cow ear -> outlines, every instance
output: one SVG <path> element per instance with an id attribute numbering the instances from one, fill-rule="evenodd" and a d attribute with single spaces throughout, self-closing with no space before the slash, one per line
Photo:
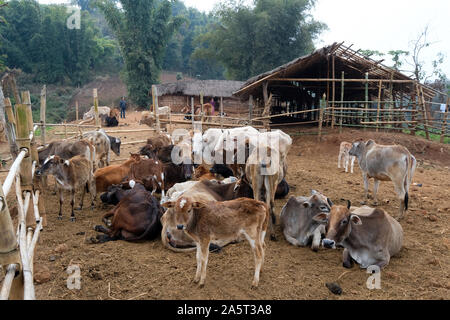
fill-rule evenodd
<path id="1" fill-rule="evenodd" d="M 328 220 L 328 215 L 324 213 L 320 213 L 313 217 L 313 220 L 320 223 L 326 223 Z"/>
<path id="2" fill-rule="evenodd" d="M 200 209 L 205 207 L 207 206 L 203 203 L 198 202 L 194 202 L 192 205 L 192 208 L 196 209 Z"/>
<path id="3" fill-rule="evenodd" d="M 175 203 L 173 202 L 166 202 L 161 205 L 165 208 L 171 208 L 175 207 Z"/>
<path id="4" fill-rule="evenodd" d="M 356 225 L 362 225 L 362 222 L 359 216 L 355 215 L 351 215 L 350 220 Z"/>
<path id="5" fill-rule="evenodd" d="M 302 206 L 305 208 L 310 208 L 311 206 L 311 204 L 310 203 L 306 201 L 307 202 L 302 203 Z"/>
<path id="6" fill-rule="evenodd" d="M 311 190 L 311 194 L 312 196 L 318 194 L 318 191 L 314 190 Z"/>

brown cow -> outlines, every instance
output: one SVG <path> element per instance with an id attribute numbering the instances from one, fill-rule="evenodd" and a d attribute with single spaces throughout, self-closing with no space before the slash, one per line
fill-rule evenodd
<path id="1" fill-rule="evenodd" d="M 264 260 L 265 250 L 264 240 L 269 220 L 269 211 L 265 203 L 251 199 L 245 198 L 240 198 L 235 200 L 223 202 L 213 202 L 204 203 L 194 201 L 190 198 L 182 196 L 176 202 L 167 202 L 162 205 L 167 208 L 173 208 L 175 212 L 175 222 L 178 230 L 182 230 L 194 240 L 197 246 L 197 271 L 194 280 L 195 283 L 199 283 L 202 288 L 204 286 L 206 277 L 206 268 L 208 260 L 209 251 L 209 247 L 212 240 L 233 240 L 242 235 L 248 240 L 255 256 L 255 272 L 252 287 L 257 287 L 259 283 L 259 277 L 261 268 Z"/>
<path id="2" fill-rule="evenodd" d="M 151 186 L 152 190 L 152 196 L 159 188 L 164 198 L 164 166 L 162 162 L 157 160 L 149 159 L 139 159 L 139 160 L 131 164 L 129 178 L 129 180 L 135 180 L 142 181 L 147 187 Z"/>
<path id="3" fill-rule="evenodd" d="M 94 200 L 96 196 L 95 186 L 93 176 L 93 169 L 91 161 L 82 156 L 76 156 L 67 161 L 57 156 L 50 156 L 36 172 L 37 176 L 52 174 L 56 179 L 59 192 L 60 203 L 59 212 L 59 219 L 62 219 L 63 190 L 67 190 L 71 192 L 71 221 L 75 221 L 74 206 L 75 191 L 81 189 L 82 193 L 79 210 L 83 209 L 84 196 L 87 189 L 91 196 L 91 206 L 94 207 Z"/>
<path id="4" fill-rule="evenodd" d="M 160 220 L 162 216 L 163 211 L 157 200 L 146 190 L 142 184 L 136 183 L 132 183 L 132 190 L 124 192 L 118 187 L 109 193 L 124 193 L 119 196 L 120 201 L 112 211 L 104 215 L 102 220 L 109 228 L 100 225 L 95 227 L 95 231 L 107 234 L 102 236 L 98 235 L 97 240 L 101 243 L 109 241 L 121 240 L 132 241 L 137 241 L 145 239 L 154 239 L 159 236 L 162 228 Z M 107 219 L 112 218 L 111 222 Z"/>
<path id="5" fill-rule="evenodd" d="M 152 150 L 157 152 L 160 149 L 166 146 L 172 145 L 173 144 L 171 139 L 167 134 L 159 133 L 152 137 L 147 139 L 147 144 L 151 146 Z"/>
<path id="6" fill-rule="evenodd" d="M 194 179 L 199 181 L 206 180 L 211 180 L 216 179 L 216 178 L 215 174 L 210 172 L 210 169 L 208 169 L 208 166 L 204 165 L 199 165 L 195 170 Z"/>
<path id="7" fill-rule="evenodd" d="M 123 180 L 129 176 L 131 165 L 136 162 L 140 161 L 140 155 L 136 154 L 132 154 L 130 159 L 123 163 L 119 165 L 113 165 L 103 168 L 97 170 L 94 175 L 96 185 L 96 189 L 98 193 L 107 191 L 108 187 L 115 184 L 120 184 Z"/>

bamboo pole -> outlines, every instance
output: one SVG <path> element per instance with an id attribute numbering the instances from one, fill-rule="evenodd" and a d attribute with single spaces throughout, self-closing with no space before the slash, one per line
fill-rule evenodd
<path id="1" fill-rule="evenodd" d="M 378 99 L 377 112 L 377 119 L 376 117 L 377 127 L 376 132 L 379 132 L 378 123 L 380 119 L 380 115 L 381 101 L 382 86 L 382 82 L 380 80 L 379 85 Z"/>
<path id="2" fill-rule="evenodd" d="M 342 105 L 344 101 L 344 97 L 345 91 L 344 92 L 345 81 L 345 73 L 346 72 L 342 71 L 341 78 L 341 103 Z M 342 132 L 342 122 L 343 124 L 342 110 L 340 113 L 340 118 L 339 122 L 340 126 L 340 135 Z"/>
<path id="3" fill-rule="evenodd" d="M 33 135 L 30 140 L 30 145 L 31 149 L 30 149 L 32 160 L 33 161 L 39 161 L 39 160 L 36 141 L 34 136 L 35 128 L 34 128 L 32 112 L 31 99 L 30 93 L 29 91 L 26 91 L 22 92 L 22 101 L 25 106 L 26 104 L 27 118 L 28 126 L 29 130 L 33 130 Z"/>
<path id="4" fill-rule="evenodd" d="M 224 114 L 223 98 L 221 95 L 220 100 L 220 118 L 221 128 L 223 128 Z"/>
<path id="5" fill-rule="evenodd" d="M 98 107 L 99 107 L 98 94 L 97 88 L 94 88 L 93 91 L 94 108 L 94 112 L 95 124 L 97 128 L 100 128 L 99 114 Z"/>
<path id="6" fill-rule="evenodd" d="M 46 85 L 44 85 L 42 91 L 41 89 L 41 94 L 40 99 L 41 97 L 40 104 L 40 112 L 41 132 L 41 141 L 42 145 L 46 145 Z"/>
<path id="7" fill-rule="evenodd" d="M 415 121 L 417 109 L 417 100 L 415 95 L 411 93 L 410 100 L 413 101 L 412 108 L 415 112 L 414 111 L 411 115 L 411 120 L 414 121 Z M 416 136 L 416 127 L 417 126 L 413 125 L 410 130 L 410 135 Z"/>
<path id="8" fill-rule="evenodd" d="M 421 103 L 422 108 L 422 112 L 424 124 L 424 127 L 426 135 L 427 140 L 430 140 L 430 138 L 428 126 L 428 121 L 426 112 L 425 107 L 425 100 L 423 95 L 421 95 L 422 91 L 421 93 L 418 83 L 416 86 L 417 94 L 419 98 L 419 107 Z"/>
<path id="9" fill-rule="evenodd" d="M 195 130 L 195 121 L 194 117 L 195 113 L 194 98 L 195 97 L 191 97 L 191 116 L 192 126 L 192 130 Z"/>
<path id="10" fill-rule="evenodd" d="M 200 97 L 201 113 L 201 121 L 203 124 L 204 120 L 204 97 L 202 92 L 200 93 Z"/>
<path id="11" fill-rule="evenodd" d="M 250 126 L 253 122 L 253 105 L 254 107 L 253 102 L 253 95 L 250 95 L 249 98 L 249 120 Z"/>
<path id="12" fill-rule="evenodd" d="M 322 130 L 323 123 L 324 117 L 324 110 L 326 106 L 326 94 L 324 94 L 322 100 L 320 100 L 320 107 L 319 122 L 318 137 L 318 141 L 321 142 Z"/>
<path id="13" fill-rule="evenodd" d="M 156 131 L 156 129 L 150 128 L 148 129 L 143 129 L 125 130 L 115 130 L 117 131 L 111 130 L 105 130 L 106 133 L 114 133 L 118 134 L 125 133 L 146 132 L 151 132 Z M 79 135 L 79 132 L 67 132 L 67 136 L 68 135 Z M 66 133 L 64 132 L 55 132 L 54 135 L 65 135 Z M 161 122 L 166 121 L 168 122 L 170 120 L 161 120 Z M 174 122 L 174 120 L 171 121 Z"/>
<path id="14" fill-rule="evenodd" d="M 19 153 L 19 150 L 16 139 L 16 122 L 15 117 L 10 99 L 6 98 L 7 99 L 4 99 L 5 108 L 5 112 L 7 117 L 6 128 L 8 136 L 8 140 L 10 148 L 10 152 L 12 156 L 13 159 L 15 159 Z M 1 93 L 3 94 L 3 92 L 1 89 Z"/>
<path id="15" fill-rule="evenodd" d="M 440 143 L 444 143 L 445 133 L 447 125 L 447 119 L 449 110 L 450 98 L 448 97 L 447 99 L 445 112 L 443 118 L 441 132 Z"/>
<path id="16" fill-rule="evenodd" d="M 367 122 L 369 118 L 368 115 L 369 96 L 369 84 L 368 79 L 369 81 L 369 75 L 367 71 L 365 74 L 366 83 L 365 81 L 365 121 Z M 366 130 L 364 127 L 364 131 Z"/>
<path id="17" fill-rule="evenodd" d="M 156 85 L 152 85 L 152 98 L 154 115 L 156 122 L 156 131 L 159 133 L 161 131 L 159 115 L 158 108 L 158 96 L 157 89 Z"/>
<path id="18" fill-rule="evenodd" d="M 332 76 L 333 80 L 335 80 L 335 56 L 333 53 L 332 58 Z M 334 111 L 335 106 L 333 102 L 332 107 L 332 121 L 331 128 L 334 129 L 335 121 L 335 109 Z M 336 99 L 336 82 L 334 81 L 332 83 L 332 91 L 333 101 L 337 100 Z"/>
<path id="19" fill-rule="evenodd" d="M 76 114 L 76 120 L 78 123 L 79 119 L 79 102 L 77 101 L 75 102 Z"/>

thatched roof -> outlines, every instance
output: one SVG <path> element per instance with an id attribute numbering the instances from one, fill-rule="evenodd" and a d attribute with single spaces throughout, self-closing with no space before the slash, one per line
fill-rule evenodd
<path id="1" fill-rule="evenodd" d="M 202 92 L 204 96 L 211 97 L 223 97 L 225 98 L 232 97 L 234 92 L 243 86 L 244 82 L 239 81 L 217 80 L 187 80 L 183 81 L 179 81 L 171 83 L 157 85 L 158 96 L 172 95 L 199 96 Z"/>
<path id="2" fill-rule="evenodd" d="M 272 70 L 250 78 L 240 89 L 235 92 L 235 95 L 245 99 L 251 94 L 259 94 L 260 90 L 259 88 L 265 81 L 282 78 L 309 78 L 324 79 L 333 77 L 327 70 L 331 70 L 331 56 L 335 55 L 336 73 L 336 78 L 340 79 L 342 70 L 345 72 L 345 77 L 349 79 L 364 79 L 366 71 L 369 75 L 369 79 L 389 79 L 414 81 L 413 79 L 392 68 L 382 65 L 383 61 L 376 61 L 359 53 L 360 50 L 355 51 L 350 48 L 353 46 L 344 46 L 343 43 L 334 43 L 332 45 L 319 49 L 308 55 L 293 60 Z M 422 84 L 418 83 L 423 89 L 425 94 L 432 97 L 437 91 Z M 402 88 L 405 92 L 409 92 L 408 88 Z M 376 88 L 376 85 L 371 84 L 370 88 Z"/>

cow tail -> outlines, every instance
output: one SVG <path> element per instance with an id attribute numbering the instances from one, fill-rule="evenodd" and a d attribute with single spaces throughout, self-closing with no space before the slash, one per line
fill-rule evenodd
<path id="1" fill-rule="evenodd" d="M 271 195 L 274 190 L 271 190 L 270 185 L 269 176 L 265 175 L 267 176 L 264 176 L 265 196 L 265 201 L 269 209 L 270 215 L 271 220 L 272 218 L 272 224 L 275 225 L 276 223 L 276 219 L 275 215 L 271 209 L 270 204 L 272 197 Z"/>
<path id="2" fill-rule="evenodd" d="M 415 170 L 416 165 L 416 161 L 414 157 L 412 155 L 408 155 L 406 159 L 407 171 L 404 182 L 405 194 L 404 202 L 405 204 L 405 210 L 408 210 L 409 200 L 409 188 L 412 181 L 412 176 Z"/>

